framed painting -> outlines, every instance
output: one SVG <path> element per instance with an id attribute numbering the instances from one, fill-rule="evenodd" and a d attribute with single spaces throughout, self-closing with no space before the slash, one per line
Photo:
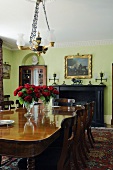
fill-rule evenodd
<path id="1" fill-rule="evenodd" d="M 4 63 L 3 66 L 3 79 L 10 79 L 10 77 L 11 65 L 10 65 L 6 63 Z"/>
<path id="2" fill-rule="evenodd" d="M 92 77 L 92 55 L 88 54 L 89 55 L 73 55 L 65 56 L 65 78 L 68 79 L 76 78 L 83 79 L 88 79 Z"/>

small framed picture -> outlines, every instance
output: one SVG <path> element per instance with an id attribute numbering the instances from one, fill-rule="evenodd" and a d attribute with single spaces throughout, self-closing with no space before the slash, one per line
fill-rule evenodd
<path id="1" fill-rule="evenodd" d="M 6 63 L 4 63 L 3 66 L 3 79 L 10 79 L 10 77 L 11 65 L 10 65 Z"/>
<path id="2" fill-rule="evenodd" d="M 92 77 L 92 55 L 90 54 L 86 55 L 73 55 L 65 56 L 65 78 L 68 79 L 77 78 L 84 79 L 88 79 Z"/>

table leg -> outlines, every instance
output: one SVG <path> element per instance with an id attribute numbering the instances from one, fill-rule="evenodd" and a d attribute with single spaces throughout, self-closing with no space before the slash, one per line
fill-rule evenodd
<path id="1" fill-rule="evenodd" d="M 27 158 L 27 170 L 35 170 L 35 158 L 33 157 L 31 158 Z"/>

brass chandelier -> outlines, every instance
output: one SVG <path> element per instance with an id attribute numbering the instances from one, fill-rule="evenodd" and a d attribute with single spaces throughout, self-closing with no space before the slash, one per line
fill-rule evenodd
<path id="1" fill-rule="evenodd" d="M 55 37 L 53 33 L 53 30 L 50 30 L 50 29 L 47 18 L 45 7 L 45 0 L 36 0 L 36 4 L 34 17 L 33 21 L 31 34 L 30 37 L 30 42 L 29 40 L 30 46 L 25 46 L 24 47 L 25 43 L 23 38 L 24 34 L 19 34 L 17 41 L 17 43 L 18 49 L 23 50 L 31 50 L 35 52 L 37 52 L 38 56 L 39 55 L 42 53 L 44 53 L 45 54 L 48 49 L 48 47 L 54 47 L 55 39 Z M 40 3 L 42 3 L 43 9 L 45 16 L 47 27 L 49 32 L 49 36 L 50 40 L 49 39 L 49 44 L 45 46 L 41 45 L 41 39 L 42 39 L 40 35 L 40 32 L 37 33 L 37 23 L 38 19 L 39 7 Z"/>

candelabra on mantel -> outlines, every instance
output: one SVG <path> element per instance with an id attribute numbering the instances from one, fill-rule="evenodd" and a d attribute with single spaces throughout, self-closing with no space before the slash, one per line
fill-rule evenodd
<path id="1" fill-rule="evenodd" d="M 104 79 L 107 83 L 107 77 L 103 78 L 104 77 L 104 73 L 102 72 L 100 72 L 100 78 L 95 78 L 96 83 L 98 79 L 99 81 L 100 79 L 100 85 L 101 85 L 105 84 L 103 82 Z"/>
<path id="2" fill-rule="evenodd" d="M 56 81 L 55 83 L 56 80 L 59 81 L 59 78 L 57 78 L 57 74 L 55 72 L 53 75 L 53 78 L 49 78 L 49 81 L 52 80 L 54 81 L 52 85 L 57 85 Z"/>

